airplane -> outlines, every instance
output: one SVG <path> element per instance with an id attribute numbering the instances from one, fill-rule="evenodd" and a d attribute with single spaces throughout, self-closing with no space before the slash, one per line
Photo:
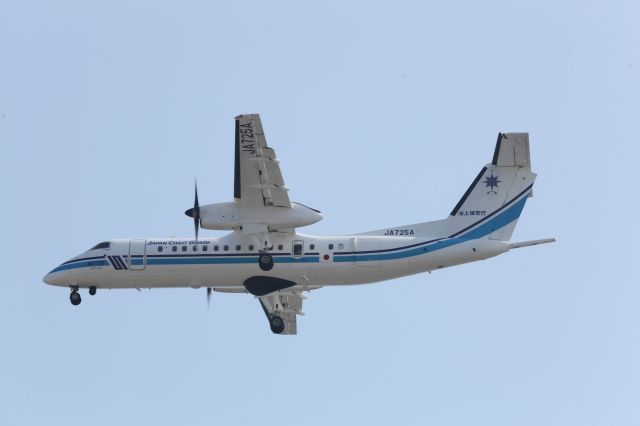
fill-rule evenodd
<path id="1" fill-rule="evenodd" d="M 297 315 L 303 315 L 302 306 L 307 292 L 326 286 L 373 283 L 487 259 L 518 248 L 554 242 L 552 238 L 510 243 L 514 229 L 532 189 L 536 176 L 531 170 L 528 133 L 499 133 L 492 160 L 483 167 L 447 217 L 441 220 L 391 227 L 352 235 L 318 236 L 298 233 L 297 229 L 320 221 L 323 217 L 320 211 L 290 200 L 274 150 L 268 147 L 259 114 L 246 114 L 235 117 L 234 198 L 232 202 L 199 205 L 196 182 L 194 206 L 184 213 L 194 220 L 195 238 L 118 239 L 102 242 L 56 267 L 42 278 L 46 284 L 70 288 L 70 303 L 78 306 L 81 302 L 80 289 L 88 289 L 89 295 L 96 295 L 97 289 L 205 287 L 209 304 L 212 292 L 249 293 L 257 298 L 267 318 L 272 333 L 284 335 L 297 335 Z M 198 238 L 199 228 L 211 230 L 231 230 L 228 234 L 218 238 Z"/>

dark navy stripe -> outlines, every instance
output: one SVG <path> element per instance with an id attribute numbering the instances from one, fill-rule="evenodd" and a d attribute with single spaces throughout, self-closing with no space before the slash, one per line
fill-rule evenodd
<path id="1" fill-rule="evenodd" d="M 533 184 L 519 194 L 510 201 L 489 215 L 461 230 L 447 237 L 440 238 L 414 244 L 395 248 L 368 251 L 354 252 L 344 252 L 334 253 L 334 256 L 344 257 L 360 255 L 368 255 L 386 253 L 399 252 L 414 248 L 422 247 L 447 240 L 453 239 L 460 236 L 464 232 L 481 224 L 514 203 L 519 198 L 526 193 L 532 188 Z M 476 232 L 478 230 L 471 230 L 468 234 L 463 236 L 465 241 L 471 239 L 479 238 L 492 232 L 487 232 L 483 234 Z M 509 220 L 509 222 L 500 224 L 499 226 L 492 228 L 495 230 L 506 225 L 518 217 L 521 212 L 522 208 L 517 211 L 518 216 Z M 523 207 L 527 196 L 519 200 Z M 485 229 L 483 224 L 476 229 Z M 469 235 L 476 235 L 478 236 L 469 237 Z"/>
<path id="2" fill-rule="evenodd" d="M 394 251 L 399 250 L 407 249 L 420 246 L 448 238 L 446 236 L 441 238 L 434 239 L 432 240 L 424 241 L 406 246 L 396 247 L 385 249 L 372 250 L 368 251 L 363 251 L 341 252 L 334 252 L 334 255 L 341 255 L 360 254 L 381 253 Z M 377 236 L 380 237 L 382 236 Z"/>
<path id="3" fill-rule="evenodd" d="M 146 256 L 149 258 L 186 257 L 233 257 L 252 256 L 256 256 L 260 253 L 256 252 L 230 253 L 198 253 L 180 254 L 183 252 L 176 252 L 175 254 L 173 252 L 165 254 L 150 254 Z M 113 258 L 111 257 L 120 258 L 120 256 L 108 256 L 103 256 L 82 258 L 68 261 L 61 264 L 62 265 L 96 259 L 102 259 L 106 257 Z M 269 253 L 274 257 L 292 256 L 290 252 L 284 252 L 282 253 Z M 306 252 L 305 256 L 319 255 L 319 252 Z M 144 257 L 144 255 L 133 255 L 132 259 L 140 259 Z M 121 257 L 127 259 L 128 255 L 124 255 Z M 122 263 L 127 264 L 126 259 Z"/>
<path id="4" fill-rule="evenodd" d="M 257 256 L 260 254 L 257 252 L 229 253 L 203 253 L 183 252 L 187 254 L 179 254 L 182 252 L 171 252 L 166 254 L 150 254 L 146 256 L 149 258 L 154 258 L 177 257 L 230 257 L 253 256 Z M 287 252 L 285 253 L 270 253 L 273 257 L 282 256 L 289 256 L 292 254 Z M 317 255 L 320 253 L 306 253 L 306 255 Z"/>
<path id="5" fill-rule="evenodd" d="M 501 147 L 501 142 L 503 137 L 504 137 L 503 133 L 499 133 L 496 144 L 493 157 L 492 162 L 493 165 L 497 166 L 497 164 Z"/>
<path id="6" fill-rule="evenodd" d="M 76 262 L 84 261 L 87 260 L 102 259 L 107 255 L 102 255 L 104 256 L 97 256 L 84 258 L 78 259 L 72 259 L 61 264 L 64 265 Z"/>
<path id="7" fill-rule="evenodd" d="M 398 250 L 403 250 L 426 245 L 439 241 L 459 236 L 462 233 L 482 223 L 509 206 L 521 196 L 531 189 L 533 185 L 532 184 L 507 203 L 506 203 L 494 212 L 486 216 L 463 229 L 454 233 L 447 237 L 443 237 L 417 243 L 405 246 L 386 249 L 352 252 L 337 252 L 333 254 L 335 255 L 369 254 L 390 252 Z"/>
<path id="8" fill-rule="evenodd" d="M 147 260 L 147 265 L 192 265 L 196 264 L 200 265 L 215 264 L 250 264 L 257 263 L 255 257 L 239 258 L 187 258 L 186 256 L 183 258 L 170 258 L 162 259 L 156 258 Z M 319 263 L 319 257 L 309 257 L 295 258 L 291 257 L 289 258 L 274 258 L 274 263 Z"/>
<path id="9" fill-rule="evenodd" d="M 119 268 L 117 269 L 121 270 L 124 269 L 119 256 L 115 256 L 115 254 L 113 257 L 114 263 L 118 265 Z"/>
<path id="10" fill-rule="evenodd" d="M 519 198 L 526 193 L 532 189 L 533 183 L 524 190 L 516 196 L 510 201 L 506 203 L 501 207 L 492 213 L 486 216 L 479 221 L 474 223 L 451 235 L 450 238 L 455 237 L 466 231 L 487 220 L 498 213 L 506 208 L 513 203 Z"/>
<path id="11" fill-rule="evenodd" d="M 87 267 L 103 266 L 107 266 L 110 264 L 103 258 L 100 260 L 94 260 L 82 262 L 78 262 L 71 264 L 63 264 L 57 267 L 50 272 L 53 273 L 71 269 L 75 269 Z"/>
<path id="12" fill-rule="evenodd" d="M 359 255 L 334 256 L 334 262 L 376 261 L 381 260 L 389 260 L 410 257 L 443 249 L 455 245 L 483 237 L 507 225 L 519 217 L 528 197 L 524 197 L 510 208 L 494 218 L 494 219 L 478 227 L 462 237 L 448 238 L 439 240 L 428 246 L 418 247 L 403 251 L 399 250 L 388 253 Z"/>
<path id="13" fill-rule="evenodd" d="M 459 201 L 454 208 L 450 214 L 450 216 L 455 216 L 479 181 L 486 171 L 488 167 L 483 167 L 479 174 L 476 177 L 472 183 Z"/>
<path id="14" fill-rule="evenodd" d="M 108 256 L 108 258 L 114 268 L 114 269 L 118 270 L 122 269 L 121 268 L 114 260 L 113 256 Z"/>
<path id="15" fill-rule="evenodd" d="M 400 247 L 370 251 L 333 253 L 335 262 L 378 260 L 387 260 L 413 256 L 442 249 L 457 244 L 485 236 L 507 225 L 519 217 L 527 200 L 526 196 L 517 201 L 521 197 L 531 190 L 532 184 L 511 200 L 489 215 L 448 237 L 440 238 Z M 149 255 L 147 261 L 148 265 L 166 265 L 175 264 L 179 265 L 196 264 L 246 264 L 255 262 L 255 253 L 234 253 L 230 254 L 185 254 Z M 312 256 L 292 257 L 290 253 L 279 254 L 273 253 L 275 263 L 319 263 L 319 257 Z M 86 261 L 95 257 L 74 260 L 74 265 L 62 265 L 51 272 L 57 272 L 61 270 L 91 266 Z M 111 255 L 106 257 L 112 262 L 115 269 L 119 270 Z M 103 261 L 103 265 L 107 265 L 107 261 Z M 462 237 L 459 236 L 466 232 Z"/>
<path id="16" fill-rule="evenodd" d="M 121 270 L 122 268 L 122 266 L 118 260 L 117 256 L 113 255 L 115 256 L 111 256 L 111 258 L 113 262 L 116 267 L 117 270 Z"/>
<path id="17" fill-rule="evenodd" d="M 127 270 L 128 268 L 124 261 L 123 260 L 120 256 L 115 256 L 116 260 L 119 262 L 123 269 Z"/>

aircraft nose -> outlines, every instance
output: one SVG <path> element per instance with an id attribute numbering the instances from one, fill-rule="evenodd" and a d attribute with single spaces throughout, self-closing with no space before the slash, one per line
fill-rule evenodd
<path id="1" fill-rule="evenodd" d="M 60 272 L 51 271 L 43 277 L 43 282 L 50 285 L 58 285 L 62 284 L 62 277 L 60 273 Z"/>
<path id="2" fill-rule="evenodd" d="M 52 285 L 54 282 L 53 278 L 53 274 L 51 273 L 47 273 L 43 278 L 43 282 L 47 284 Z"/>

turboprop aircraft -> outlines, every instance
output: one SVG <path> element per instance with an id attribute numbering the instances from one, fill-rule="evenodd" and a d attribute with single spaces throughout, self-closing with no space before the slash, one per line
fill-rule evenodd
<path id="1" fill-rule="evenodd" d="M 484 166 L 448 216 L 442 220 L 398 226 L 351 235 L 317 236 L 298 233 L 297 229 L 320 221 L 323 217 L 318 210 L 290 201 L 274 150 L 267 145 L 259 114 L 248 114 L 235 117 L 235 152 L 234 201 L 224 203 L 199 205 L 196 185 L 194 206 L 185 212 L 194 222 L 195 238 L 169 238 L 123 239 L 102 242 L 56 267 L 42 279 L 46 284 L 70 288 L 70 300 L 73 305 L 81 304 L 80 289 L 88 289 L 90 295 L 95 295 L 98 289 L 191 287 L 206 288 L 208 302 L 212 292 L 249 293 L 257 298 L 265 313 L 274 334 L 297 334 L 296 315 L 302 315 L 304 293 L 324 286 L 372 283 L 490 258 L 516 248 L 552 242 L 553 238 L 521 242 L 510 242 L 518 219 L 528 198 L 532 196 L 532 188 L 536 175 L 531 171 L 528 133 L 499 133 L 492 161 Z M 199 228 L 233 231 L 221 238 L 198 238 Z"/>

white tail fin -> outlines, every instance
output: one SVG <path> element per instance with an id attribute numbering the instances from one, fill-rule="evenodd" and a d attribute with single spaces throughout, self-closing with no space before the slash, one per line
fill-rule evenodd
<path id="1" fill-rule="evenodd" d="M 536 175 L 531 171 L 528 133 L 499 133 L 492 162 L 484 166 L 460 200 L 446 219 L 372 231 L 358 235 L 403 235 L 437 239 L 454 237 L 471 239 L 480 238 L 488 238 L 506 241 L 510 239 L 527 198 L 532 195 L 532 188 Z"/>
<path id="2" fill-rule="evenodd" d="M 536 176 L 531 170 L 528 133 L 500 133 L 498 138 L 492 162 L 486 165 L 481 171 L 455 207 L 446 221 L 448 230 L 454 237 L 463 233 L 475 238 L 485 237 L 503 240 L 509 240 L 515 228 L 517 220 L 528 197 L 532 195 L 532 186 Z"/>

